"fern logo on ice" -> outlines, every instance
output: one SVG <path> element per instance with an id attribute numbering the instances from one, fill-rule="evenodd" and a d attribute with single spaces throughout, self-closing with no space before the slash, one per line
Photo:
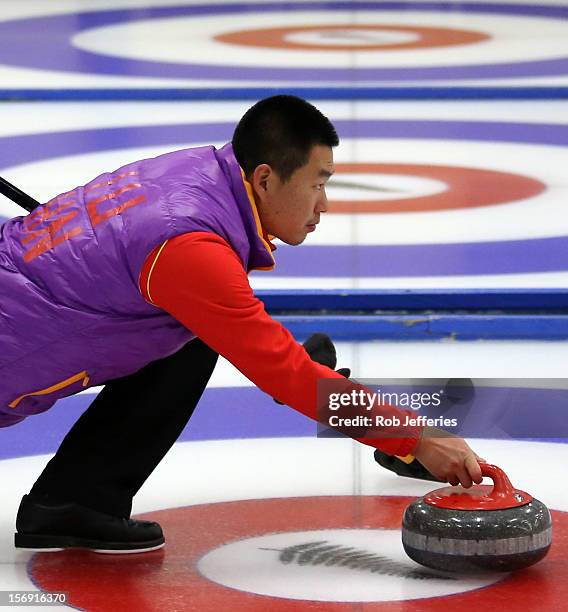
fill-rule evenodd
<path id="1" fill-rule="evenodd" d="M 429 570 L 414 563 L 406 556 L 402 547 L 400 531 L 381 529 L 334 529 L 299 532 L 274 533 L 232 542 L 210 551 L 199 560 L 198 568 L 202 575 L 215 582 L 234 589 L 263 595 L 300 600 L 350 602 L 392 601 L 449 595 L 480 588 L 501 579 L 494 574 L 463 577 Z"/>
<path id="2" fill-rule="evenodd" d="M 451 575 L 446 576 L 410 567 L 408 563 L 404 564 L 384 556 L 356 548 L 333 544 L 328 541 L 321 541 L 295 545 L 280 549 L 261 548 L 261 550 L 274 550 L 280 552 L 279 561 L 284 564 L 297 563 L 301 566 L 312 566 L 323 565 L 327 567 L 337 566 L 387 575 L 418 579 L 455 580 Z"/>

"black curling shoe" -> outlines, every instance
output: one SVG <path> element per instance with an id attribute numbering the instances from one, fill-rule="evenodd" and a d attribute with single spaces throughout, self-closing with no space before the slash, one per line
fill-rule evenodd
<path id="1" fill-rule="evenodd" d="M 41 500 L 24 494 L 17 515 L 15 541 L 16 548 L 43 552 L 58 551 L 70 548 L 78 548 L 91 550 L 95 552 L 120 554 L 148 552 L 163 547 L 165 542 L 162 530 L 159 524 L 155 522 L 115 517 L 74 503 L 61 503 Z"/>

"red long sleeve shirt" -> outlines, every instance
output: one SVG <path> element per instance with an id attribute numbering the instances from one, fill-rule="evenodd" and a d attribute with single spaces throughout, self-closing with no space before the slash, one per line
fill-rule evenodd
<path id="1" fill-rule="evenodd" d="M 261 301 L 255 297 L 240 259 L 227 242 L 218 235 L 205 232 L 196 232 L 176 236 L 153 250 L 145 261 L 140 278 L 140 290 L 147 301 L 165 310 L 213 349 L 229 361 L 249 379 L 265 392 L 309 417 L 316 419 L 317 380 L 323 378 L 343 377 L 327 367 L 314 362 L 286 328 L 267 314 Z M 412 452 L 423 429 L 417 426 L 404 438 L 360 439 L 360 441 L 381 449 L 386 453 L 404 456 Z M 381 406 L 381 412 L 388 416 L 397 415 L 402 419 L 406 413 L 393 407 Z"/>

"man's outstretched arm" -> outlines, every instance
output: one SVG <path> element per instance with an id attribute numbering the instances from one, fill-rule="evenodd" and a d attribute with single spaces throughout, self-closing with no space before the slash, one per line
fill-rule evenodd
<path id="1" fill-rule="evenodd" d="M 317 380 L 324 378 L 346 380 L 329 368 L 313 361 L 301 345 L 297 343 L 289 331 L 267 314 L 261 301 L 254 296 L 241 262 L 227 242 L 215 234 L 202 232 L 179 235 L 152 252 L 146 261 L 140 279 L 140 288 L 145 298 L 169 313 L 230 362 L 262 390 L 305 415 L 317 420 Z M 435 465 L 438 454 L 455 467 L 450 477 L 460 474 L 460 481 L 467 485 L 468 477 L 463 472 L 465 460 L 462 456 L 464 448 L 455 442 L 453 455 L 451 443 L 438 450 L 432 441 L 421 439 L 422 427 L 406 427 L 404 436 L 359 438 L 363 442 L 380 449 L 389 454 L 404 455 L 420 450 L 432 472 L 439 474 L 446 469 Z M 394 407 L 380 406 L 386 416 L 404 416 L 405 412 Z"/>

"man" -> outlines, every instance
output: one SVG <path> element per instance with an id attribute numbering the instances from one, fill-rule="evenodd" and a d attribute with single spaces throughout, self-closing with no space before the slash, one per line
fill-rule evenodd
<path id="1" fill-rule="evenodd" d="M 0 425 L 9 426 L 52 406 L 56 400 L 97 384 L 105 387 L 77 422 L 19 507 L 17 522 L 16 547 L 53 551 L 75 545 L 102 552 L 137 552 L 159 548 L 165 541 L 159 524 L 130 519 L 132 498 L 183 430 L 208 382 L 220 353 L 270 396 L 316 419 L 316 381 L 332 377 L 350 383 L 328 366 L 335 366 L 333 345 L 320 338 L 304 349 L 281 325 L 268 316 L 249 286 L 247 272 L 274 267 L 272 236 L 294 246 L 302 243 L 328 209 L 325 184 L 334 171 L 333 150 L 339 140 L 331 123 L 313 105 L 293 96 L 274 96 L 256 103 L 238 123 L 231 143 L 218 150 L 213 147 L 190 148 L 130 164 L 51 200 L 26 217 L 11 219 L 1 227 L 0 252 L 2 379 L 0 394 Z M 362 440 L 392 456 L 413 453 L 423 466 L 437 477 L 467 486 L 482 479 L 476 456 L 461 438 L 425 437 L 417 426 L 397 436 Z M 387 415 L 403 414 L 393 407 L 380 408 Z"/>

